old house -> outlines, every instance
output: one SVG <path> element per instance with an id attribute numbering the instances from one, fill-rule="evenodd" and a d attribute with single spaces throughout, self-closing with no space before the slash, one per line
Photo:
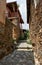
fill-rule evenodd
<path id="1" fill-rule="evenodd" d="M 26 16 L 30 17 L 27 19 L 30 19 L 26 22 L 28 22 L 30 26 L 29 25 L 30 29 L 30 38 L 31 38 L 34 51 L 36 53 L 36 57 L 37 57 L 40 64 L 41 65 L 42 65 L 42 0 L 29 0 L 31 1 L 27 0 L 27 14 L 29 15 Z M 30 14 L 28 14 L 28 13 L 29 13 Z"/>
<path id="2" fill-rule="evenodd" d="M 9 20 L 14 24 L 13 29 L 13 38 L 17 40 L 18 40 L 21 34 L 19 33 L 21 33 L 20 24 L 21 23 L 22 24 L 23 23 L 22 18 L 20 12 L 18 8 L 18 6 L 16 2 L 10 2 L 12 3 L 7 3 L 6 6 L 6 12 Z"/>
<path id="3" fill-rule="evenodd" d="M 1 58 L 5 55 L 6 55 L 13 50 L 14 43 L 13 45 L 14 39 L 17 40 L 18 40 L 20 36 L 20 31 L 21 33 L 20 29 L 21 31 L 20 26 L 21 21 L 22 23 L 24 22 L 20 20 L 22 20 L 22 19 L 18 11 L 18 7 L 16 2 L 7 3 L 6 5 L 6 0 L 0 0 L 0 50 L 2 50 L 0 53 L 0 58 Z"/>
<path id="4" fill-rule="evenodd" d="M 0 0 L 0 58 L 1 58 L 5 55 L 6 55 L 13 50 L 13 46 L 12 41 L 13 43 L 12 37 L 12 33 L 11 35 L 13 26 L 12 24 L 11 26 L 11 22 L 6 18 L 6 12 L 5 14 L 6 8 L 6 0 Z"/>
<path id="5" fill-rule="evenodd" d="M 19 10 L 18 9 L 18 14 L 20 25 L 20 37 L 24 35 L 23 32 L 22 28 L 22 24 L 24 24 L 24 22 L 22 18 L 22 16 Z"/>

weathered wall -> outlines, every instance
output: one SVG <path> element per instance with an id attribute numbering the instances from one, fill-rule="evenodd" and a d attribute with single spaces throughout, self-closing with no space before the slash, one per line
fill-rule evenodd
<path id="1" fill-rule="evenodd" d="M 5 23 L 5 14 L 6 6 L 5 7 L 6 3 L 6 0 L 0 0 L 0 22 L 3 23 Z M 3 5 L 4 5 L 4 6 L 3 7 Z M 4 21 L 4 22 L 3 22 L 3 21 Z"/>
<path id="2" fill-rule="evenodd" d="M 7 0 L 0 0 L 0 35 L 3 34 L 4 34 L 4 30 L 5 22 L 5 15 L 6 5 L 5 7 L 6 3 L 5 1 Z M 3 7 L 3 5 L 4 5 L 4 6 Z M 1 38 L 0 37 L 0 39 L 1 39 Z"/>
<path id="3" fill-rule="evenodd" d="M 0 0 L 0 55 L 0 59 L 2 56 L 1 55 L 3 55 L 7 54 L 11 51 L 13 47 L 12 40 L 12 35 L 11 37 L 12 33 L 11 35 L 12 31 L 12 25 L 10 21 L 9 23 L 7 19 L 6 21 L 5 10 L 6 12 L 6 0 Z M 3 54 L 3 53 L 4 53 L 5 54 Z"/>
<path id="4" fill-rule="evenodd" d="M 11 22 L 13 23 L 13 29 L 12 29 L 13 31 L 12 36 L 13 34 L 13 39 L 17 41 L 19 39 L 20 35 L 20 29 L 19 18 L 15 17 Z"/>
<path id="5" fill-rule="evenodd" d="M 0 0 L 0 42 L 4 36 L 2 35 L 4 35 L 4 31 L 5 23 L 5 14 L 6 6 L 6 2 L 5 1 L 7 0 Z M 4 6 L 3 7 L 3 5 L 4 5 Z"/>
<path id="6" fill-rule="evenodd" d="M 35 1 L 31 0 L 30 11 L 30 23 L 29 21 L 30 27 L 30 37 L 32 41 L 33 45 L 33 48 L 36 54 L 39 61 L 40 61 L 40 65 L 42 65 L 42 0 L 39 0 L 39 1 L 36 7 L 34 4 L 34 2 Z"/>
<path id="7" fill-rule="evenodd" d="M 14 21 L 12 20 L 12 21 L 8 20 L 8 18 L 5 16 L 6 4 L 5 0 L 2 0 L 0 2 L 1 5 L 0 5 L 0 58 L 2 58 L 4 55 L 6 55 L 9 53 L 13 50 L 13 46 L 14 46 L 13 41 L 14 38 L 18 39 L 20 35 L 20 26 L 19 26 L 19 21 L 16 19 Z M 13 32 L 14 29 L 14 32 Z M 15 37 L 13 38 L 13 37 Z M 17 18 L 17 17 L 16 17 Z M 19 18 L 18 19 L 19 19 Z M 16 25 L 15 25 L 16 24 Z M 15 48 L 15 47 L 14 47 Z"/>
<path id="8" fill-rule="evenodd" d="M 14 25 L 10 22 L 12 21 L 9 21 L 7 18 L 5 22 L 4 28 L 0 28 L 1 30 L 4 29 L 4 31 L 1 31 L 0 34 L 0 58 L 1 58 L 5 55 L 6 55 L 11 52 L 12 52 L 13 48 L 13 41 L 12 34 L 13 30 L 12 32 L 13 26 Z M 4 32 L 4 33 L 3 34 L 3 32 Z"/>

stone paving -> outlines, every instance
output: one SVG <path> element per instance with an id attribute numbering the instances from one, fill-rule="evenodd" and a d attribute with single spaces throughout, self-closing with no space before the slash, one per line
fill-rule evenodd
<path id="1" fill-rule="evenodd" d="M 27 41 L 21 43 L 16 47 L 21 48 L 32 48 L 32 45 L 31 45 L 27 43 L 25 42 Z"/>
<path id="2" fill-rule="evenodd" d="M 0 61 L 0 65 L 35 65 L 34 58 L 34 54 L 32 50 L 26 49 L 21 49 L 23 50 L 19 49 L 16 49 L 14 52 L 8 55 L 1 60 Z"/>

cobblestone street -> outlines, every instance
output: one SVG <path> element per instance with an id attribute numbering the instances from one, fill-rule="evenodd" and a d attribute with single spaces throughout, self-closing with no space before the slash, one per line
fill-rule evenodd
<path id="1" fill-rule="evenodd" d="M 34 55 L 32 51 L 33 50 L 25 49 L 17 49 L 12 53 L 10 54 L 5 57 L 0 61 L 0 65 L 35 65 L 34 59 Z M 24 44 L 25 47 L 26 43 L 24 43 Z M 21 46 L 23 43 L 21 44 L 19 45 Z M 22 45 L 22 47 L 23 47 L 23 46 Z"/>
<path id="2" fill-rule="evenodd" d="M 0 61 L 0 65 L 35 65 L 34 60 L 34 56 L 32 51 L 19 51 L 15 50 L 15 52 L 14 52 L 11 54 L 10 54 L 4 58 L 2 58 L 4 59 Z"/>

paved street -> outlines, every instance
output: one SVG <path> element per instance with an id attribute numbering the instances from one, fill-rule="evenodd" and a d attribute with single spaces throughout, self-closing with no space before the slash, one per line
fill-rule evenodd
<path id="1" fill-rule="evenodd" d="M 0 65 L 35 65 L 34 59 L 34 55 L 32 51 L 33 50 L 25 49 L 16 49 L 14 52 L 5 57 L 0 61 Z M 26 43 L 23 45 L 26 46 Z M 24 43 L 20 44 L 21 47 L 22 44 Z"/>

